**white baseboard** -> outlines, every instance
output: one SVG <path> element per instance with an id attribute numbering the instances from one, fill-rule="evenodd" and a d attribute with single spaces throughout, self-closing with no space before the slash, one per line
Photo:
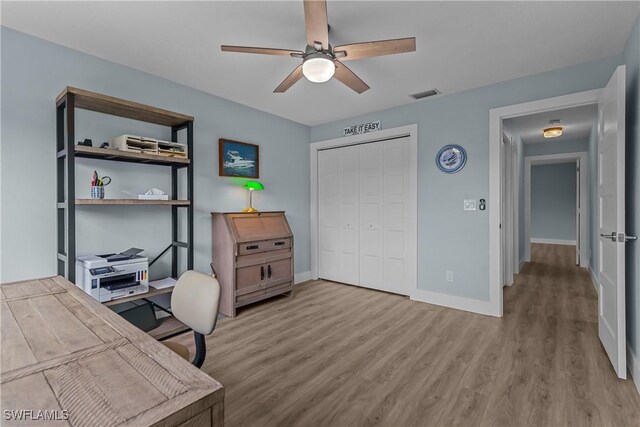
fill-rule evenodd
<path id="1" fill-rule="evenodd" d="M 456 296 L 444 294 L 418 289 L 413 289 L 409 295 L 411 300 L 418 301 L 460 310 L 491 316 L 498 317 L 489 301 L 483 301 Z"/>
<path id="2" fill-rule="evenodd" d="M 627 343 L 627 364 L 628 368 L 631 373 L 632 380 L 639 394 L 640 392 L 640 360 L 636 356 L 629 345 Z"/>
<path id="3" fill-rule="evenodd" d="M 526 262 L 526 261 L 523 257 L 519 262 L 519 268 L 518 273 L 520 273 L 520 272 L 523 268 Z"/>
<path id="4" fill-rule="evenodd" d="M 304 271 L 306 272 L 299 273 L 294 275 L 294 284 L 298 284 L 306 281 L 311 280 L 312 276 L 311 271 Z"/>
<path id="5" fill-rule="evenodd" d="M 571 245 L 575 246 L 577 241 L 573 240 L 553 239 L 539 238 L 535 238 L 531 237 L 531 243 L 549 244 L 564 245 Z"/>
<path id="6" fill-rule="evenodd" d="M 588 268 L 588 270 L 590 274 L 593 286 L 596 291 L 597 294 L 598 292 L 598 284 L 597 279 L 595 273 L 591 267 L 591 265 L 589 265 Z"/>

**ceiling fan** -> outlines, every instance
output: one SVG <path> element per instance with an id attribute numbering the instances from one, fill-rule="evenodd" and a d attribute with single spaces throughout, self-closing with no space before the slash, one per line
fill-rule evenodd
<path id="1" fill-rule="evenodd" d="M 325 0 L 304 0 L 304 9 L 307 38 L 307 45 L 304 51 L 270 48 L 221 45 L 221 51 L 260 54 L 290 56 L 304 60 L 274 91 L 274 93 L 283 93 L 300 80 L 303 76 L 313 82 L 320 83 L 325 82 L 334 77 L 341 82 L 359 94 L 367 91 L 370 87 L 342 63 L 346 61 L 407 52 L 413 52 L 416 48 L 416 42 L 414 37 L 388 40 L 374 41 L 350 44 L 333 47 L 329 44 L 329 27 Z"/>

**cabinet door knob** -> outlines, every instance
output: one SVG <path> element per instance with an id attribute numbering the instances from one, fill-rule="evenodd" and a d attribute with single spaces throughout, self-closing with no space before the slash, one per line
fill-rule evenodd
<path id="1" fill-rule="evenodd" d="M 268 278 L 271 278 L 272 272 L 272 270 L 271 265 L 268 265 L 267 270 Z"/>
<path id="2" fill-rule="evenodd" d="M 264 268 L 264 266 L 261 266 L 261 280 L 264 280 L 265 273 Z"/>

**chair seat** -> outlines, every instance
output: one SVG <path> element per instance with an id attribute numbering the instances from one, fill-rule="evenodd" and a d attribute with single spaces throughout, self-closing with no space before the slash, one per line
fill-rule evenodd
<path id="1" fill-rule="evenodd" d="M 183 345 L 176 342 L 169 341 L 165 341 L 161 343 L 163 344 L 171 350 L 176 353 L 184 359 L 189 361 L 189 351 L 187 347 Z"/>

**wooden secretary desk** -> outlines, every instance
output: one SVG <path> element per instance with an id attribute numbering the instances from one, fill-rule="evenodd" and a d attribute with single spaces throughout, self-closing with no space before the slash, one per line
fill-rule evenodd
<path id="1" fill-rule="evenodd" d="M 212 212 L 212 234 L 213 250 L 212 263 L 222 290 L 219 312 L 226 316 L 235 317 L 237 308 L 255 302 L 278 295 L 293 291 L 294 276 L 293 236 L 284 212 L 228 213 Z"/>

